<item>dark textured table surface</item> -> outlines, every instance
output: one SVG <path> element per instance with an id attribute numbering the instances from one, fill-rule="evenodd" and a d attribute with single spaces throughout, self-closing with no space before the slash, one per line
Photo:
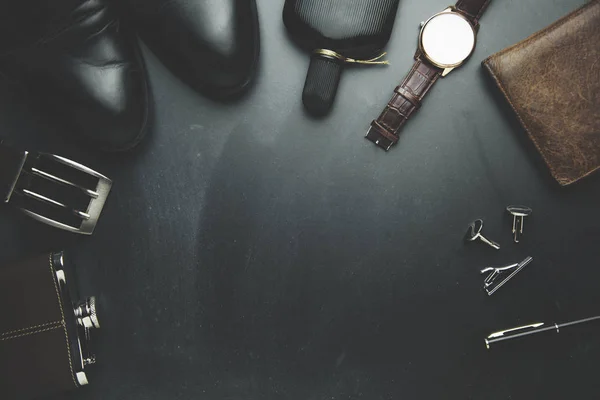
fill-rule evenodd
<path id="1" fill-rule="evenodd" d="M 549 398 L 596 399 L 599 387 L 600 327 L 523 340 L 487 351 L 482 340 L 490 332 L 539 320 L 561 321 L 599 314 L 600 242 L 600 176 L 593 176 L 570 188 L 561 188 L 552 180 L 536 152 L 479 65 L 485 57 L 536 32 L 584 2 L 580 0 L 494 0 L 482 20 L 477 49 L 469 63 L 437 84 L 417 115 L 408 123 L 398 146 L 386 154 L 362 138 L 369 124 L 389 99 L 392 90 L 412 65 L 419 22 L 448 5 L 442 0 L 402 1 L 388 52 L 392 67 L 350 68 L 343 77 L 334 111 L 322 121 L 305 116 L 300 97 L 309 58 L 288 41 L 281 19 L 282 1 L 259 0 L 262 35 L 261 69 L 254 89 L 239 102 L 217 104 L 193 92 L 169 73 L 150 52 L 145 51 L 154 93 L 155 115 L 152 136 L 132 154 L 110 155 L 94 152 L 60 136 L 61 128 L 48 124 L 15 86 L 3 84 L 0 127 L 3 135 L 25 148 L 54 152 L 82 162 L 110 176 L 116 183 L 94 236 L 85 239 L 50 229 L 4 207 L 0 211 L 1 263 L 48 250 L 67 248 L 77 267 L 82 292 L 99 296 L 103 309 L 98 361 L 89 387 L 54 399 L 140 400 L 145 399 L 533 399 Z M 534 262 L 491 298 L 484 294 L 479 268 L 510 263 L 532 255 Z M 510 203 L 524 203 L 534 208 L 521 245 L 511 243 L 511 219 L 503 210 Z M 467 223 L 478 217 L 485 217 L 487 234 L 504 246 L 497 252 L 482 245 L 465 246 L 461 240 Z"/>

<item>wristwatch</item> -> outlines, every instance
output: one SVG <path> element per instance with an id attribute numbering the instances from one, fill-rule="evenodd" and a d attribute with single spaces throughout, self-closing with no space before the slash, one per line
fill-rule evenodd
<path id="1" fill-rule="evenodd" d="M 423 99 L 438 79 L 445 76 L 454 69 L 461 66 L 470 56 L 475 48 L 479 20 L 491 0 L 459 0 L 455 6 L 451 6 L 421 23 L 418 45 L 418 49 L 415 55 L 415 63 L 409 73 L 394 91 L 394 95 L 378 119 L 372 122 L 366 138 L 385 150 L 389 150 L 398 140 L 398 133 L 408 119 L 421 105 Z"/>

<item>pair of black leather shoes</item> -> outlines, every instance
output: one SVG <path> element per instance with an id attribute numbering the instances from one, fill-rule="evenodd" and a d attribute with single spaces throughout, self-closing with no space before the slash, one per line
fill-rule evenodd
<path id="1" fill-rule="evenodd" d="M 128 0 L 125 8 L 117 10 L 111 0 L 15 0 L 2 2 L 0 6 L 0 71 L 26 85 L 34 98 L 51 114 L 61 121 L 70 123 L 70 129 L 75 136 L 82 137 L 104 150 L 127 150 L 139 143 L 145 134 L 149 111 L 149 92 L 145 67 L 135 35 L 135 31 L 171 70 L 183 80 L 202 93 L 215 98 L 226 98 L 242 93 L 252 80 L 257 65 L 259 50 L 258 18 L 255 0 Z"/>

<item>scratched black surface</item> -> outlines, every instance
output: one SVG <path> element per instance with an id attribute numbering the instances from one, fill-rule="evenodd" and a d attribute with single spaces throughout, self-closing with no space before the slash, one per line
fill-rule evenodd
<path id="1" fill-rule="evenodd" d="M 489 332 L 539 320 L 561 321 L 599 314 L 600 175 L 565 189 L 554 183 L 521 129 L 479 66 L 482 59 L 538 30 L 582 4 L 582 0 L 494 0 L 483 19 L 477 49 L 469 63 L 438 83 L 417 116 L 408 123 L 398 146 L 386 154 L 361 137 L 389 98 L 392 89 L 411 67 L 419 22 L 448 5 L 442 0 L 403 1 L 388 49 L 392 67 L 353 68 L 344 75 L 333 112 L 327 119 L 315 120 L 303 114 L 300 95 L 309 59 L 287 39 L 280 15 L 282 3 L 259 0 L 263 47 L 261 67 L 256 86 L 246 97 L 229 105 L 211 102 L 181 84 L 146 50 L 154 95 L 155 115 L 151 137 L 131 155 L 108 155 L 89 150 L 59 136 L 60 131 L 26 102 L 26 95 L 8 81 L 2 85 L 0 120 L 2 134 L 26 148 L 54 152 L 85 163 L 113 178 L 116 183 L 94 237 L 82 238 L 57 232 L 4 207 L 0 211 L 1 264 L 49 249 L 69 248 L 83 293 L 99 295 L 103 309 L 97 364 L 89 387 L 51 399 L 111 400 L 115 399 L 461 399 L 598 398 L 599 326 L 575 333 L 526 340 L 487 351 L 482 340 Z M 490 299 L 483 293 L 479 268 L 513 262 L 531 254 L 535 261 Z M 534 208 L 522 245 L 511 244 L 510 221 L 503 208 L 511 203 L 524 203 Z M 504 246 L 499 253 L 482 245 L 463 246 L 462 235 L 468 222 L 478 217 L 486 218 L 485 232 Z"/>

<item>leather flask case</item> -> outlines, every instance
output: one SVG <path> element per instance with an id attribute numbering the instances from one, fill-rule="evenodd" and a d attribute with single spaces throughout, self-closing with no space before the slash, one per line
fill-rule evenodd
<path id="1" fill-rule="evenodd" d="M 88 384 L 85 367 L 95 362 L 95 357 L 89 352 L 90 330 L 99 327 L 96 311 L 95 298 L 89 298 L 81 302 L 73 303 L 67 280 L 63 253 L 53 253 L 39 256 L 17 264 L 0 267 L 0 397 L 6 399 L 29 399 L 56 392 L 70 390 Z"/>

